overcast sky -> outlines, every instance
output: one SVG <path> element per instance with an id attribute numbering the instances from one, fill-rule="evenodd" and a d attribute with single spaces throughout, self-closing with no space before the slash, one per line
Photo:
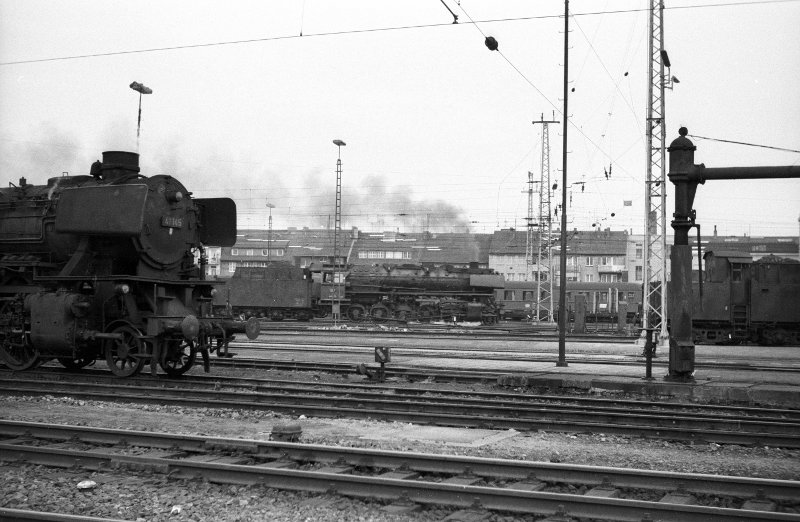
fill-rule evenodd
<path id="1" fill-rule="evenodd" d="M 458 17 L 457 25 L 441 0 L 380 1 L 376 0 L 218 1 L 0 0 L 0 183 L 15 182 L 23 176 L 36 185 L 62 173 L 85 174 L 104 150 L 135 150 L 139 95 L 128 87 L 135 80 L 154 90 L 143 98 L 139 149 L 143 174 L 172 174 L 198 197 L 230 196 L 237 202 L 240 228 L 267 227 L 267 203 L 273 204 L 273 227 L 322 227 L 333 222 L 337 150 L 332 140 L 343 139 L 343 225 L 376 230 L 489 232 L 506 227 L 526 228 L 529 170 L 539 179 L 542 145 L 541 119 L 563 121 L 563 1 L 443 0 Z M 695 138 L 696 161 L 709 167 L 799 165 L 800 154 L 774 148 L 800 150 L 800 1 L 665 0 L 665 45 L 678 83 L 666 95 L 667 145 L 685 125 L 691 135 L 772 147 L 755 147 Z M 644 231 L 649 10 L 647 0 L 570 1 L 569 65 L 568 228 Z M 713 181 L 699 187 L 695 207 L 703 232 L 731 235 L 798 235 L 800 179 L 749 181 Z M 552 205 L 560 203 L 563 127 L 549 125 L 551 177 L 559 183 Z M 483 43 L 488 34 L 498 39 L 500 52 L 490 52 Z M 669 184 L 666 221 L 670 221 L 674 202 Z"/>

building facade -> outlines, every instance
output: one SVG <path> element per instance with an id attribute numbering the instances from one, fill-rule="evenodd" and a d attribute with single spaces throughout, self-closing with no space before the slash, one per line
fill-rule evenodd
<path id="1" fill-rule="evenodd" d="M 552 278 L 556 285 L 560 279 L 560 235 L 557 231 L 550 241 L 542 242 L 552 258 L 551 264 L 537 268 L 535 249 L 531 264 L 527 262 L 527 234 L 523 231 L 504 229 L 491 234 L 435 233 L 363 232 L 356 228 L 342 231 L 335 239 L 332 229 L 295 229 L 284 230 L 258 230 L 240 231 L 234 247 L 207 247 L 208 264 L 207 276 L 211 278 L 227 278 L 233 275 L 237 267 L 262 267 L 274 261 L 287 262 L 296 266 L 313 268 L 332 264 L 337 251 L 339 264 L 371 265 L 376 264 L 414 264 L 418 265 L 492 268 L 510 282 L 536 281 L 539 276 L 544 282 Z M 624 231 L 607 230 L 573 231 L 567 233 L 566 281 L 584 283 L 643 282 L 644 247 L 645 237 Z M 701 238 L 701 250 L 735 250 L 749 252 L 756 259 L 770 254 L 800 260 L 797 237 L 732 237 L 715 235 Z M 696 238 L 691 239 L 692 246 L 696 245 Z M 667 260 L 667 278 L 670 266 Z M 695 271 L 699 265 L 695 258 Z"/>

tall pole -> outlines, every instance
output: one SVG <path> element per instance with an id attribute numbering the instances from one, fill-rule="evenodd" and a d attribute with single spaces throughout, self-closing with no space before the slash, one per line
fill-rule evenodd
<path id="1" fill-rule="evenodd" d="M 139 151 L 140 134 L 141 112 L 141 108 L 142 94 L 140 91 L 139 96 L 138 116 L 137 121 L 137 154 Z"/>
<path id="2" fill-rule="evenodd" d="M 561 122 L 554 120 L 543 120 L 543 114 L 540 121 L 532 121 L 533 124 L 541 123 L 543 128 L 539 202 L 539 228 L 537 246 L 537 272 L 535 321 L 539 321 L 541 317 L 541 310 L 544 309 L 547 313 L 547 321 L 553 321 L 553 288 L 554 278 L 553 261 L 551 253 L 552 221 L 550 159 L 549 124 Z M 547 265 L 547 280 L 543 290 L 542 286 L 542 266 L 545 261 Z M 532 189 L 529 195 L 529 215 L 532 214 Z M 532 228 L 529 220 L 529 239 L 532 234 Z M 533 181 L 529 181 L 532 187 Z"/>
<path id="3" fill-rule="evenodd" d="M 648 104 L 646 124 L 647 134 L 647 164 L 645 190 L 645 215 L 643 275 L 643 328 L 657 328 L 657 342 L 661 344 L 668 342 L 667 317 L 667 287 L 666 208 L 666 173 L 665 88 L 663 30 L 663 0 L 650 0 L 650 32 L 648 74 Z"/>
<path id="4" fill-rule="evenodd" d="M 338 147 L 338 156 L 336 168 L 336 187 L 334 237 L 333 274 L 335 297 L 334 308 L 333 312 L 335 325 L 337 325 L 341 310 L 341 293 L 340 280 L 341 276 L 338 272 L 339 243 L 338 245 L 339 234 L 341 230 L 341 186 L 342 174 L 341 147 L 347 145 L 344 141 L 337 139 L 332 141 Z"/>
<path id="5" fill-rule="evenodd" d="M 272 210 L 274 207 L 274 205 L 268 202 L 266 205 L 269 209 L 268 228 L 268 263 L 271 263 L 271 253 L 272 231 Z"/>
<path id="6" fill-rule="evenodd" d="M 566 368 L 567 364 L 565 357 L 565 340 L 567 324 L 569 319 L 566 310 L 566 285 L 567 277 L 566 273 L 567 239 L 566 233 L 567 219 L 567 162 L 568 140 L 568 123 L 569 119 L 568 106 L 568 42 L 569 26 L 568 22 L 569 2 L 565 0 L 564 29 L 565 33 L 564 40 L 564 69 L 563 92 L 563 113 L 564 119 L 563 128 L 562 161 L 563 165 L 562 178 L 562 200 L 560 249 L 559 318 L 559 349 L 557 366 Z"/>
<path id="7" fill-rule="evenodd" d="M 140 131 L 141 117 L 142 95 L 145 94 L 152 94 L 152 89 L 151 89 L 140 83 L 134 81 L 128 86 L 132 89 L 138 92 L 139 94 L 138 119 L 137 117 L 137 154 L 139 151 L 139 145 Z"/>

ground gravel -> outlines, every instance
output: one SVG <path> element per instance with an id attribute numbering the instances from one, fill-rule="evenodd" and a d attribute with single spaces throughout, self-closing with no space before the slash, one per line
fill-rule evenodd
<path id="1" fill-rule="evenodd" d="M 300 424 L 303 430 L 301 442 L 394 450 L 671 471 L 799 480 L 800 476 L 800 451 L 777 448 L 708 444 L 691 444 L 616 436 L 607 434 L 511 433 L 486 445 L 457 445 L 439 440 L 420 440 L 415 435 L 419 428 L 409 424 L 367 420 L 294 417 L 259 411 L 110 403 L 51 396 L 37 397 L 7 397 L 0 405 L 0 418 L 193 435 L 267 440 L 275 424 Z M 232 486 L 173 479 L 148 473 L 127 471 L 89 472 L 4 463 L 0 478 L 5 487 L 0 492 L 0 506 L 5 507 L 144 521 L 318 521 L 439 521 L 456 511 L 448 508 L 425 508 L 417 512 L 398 516 L 385 513 L 382 503 L 327 495 L 317 496 L 253 486 Z M 536 517 L 493 515 L 489 521 L 532 520 Z M 97 484 L 89 489 L 79 489 L 77 485 L 87 479 Z M 338 381 L 339 377 L 322 375 L 316 379 Z"/>

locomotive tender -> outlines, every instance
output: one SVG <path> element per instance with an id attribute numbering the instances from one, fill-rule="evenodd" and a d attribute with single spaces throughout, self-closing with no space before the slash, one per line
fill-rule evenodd
<path id="1" fill-rule="evenodd" d="M 226 353 L 232 334 L 245 332 L 251 339 L 258 335 L 258 322 L 245 323 L 211 315 L 214 282 L 203 280 L 205 258 L 204 245 L 229 246 L 236 242 L 236 204 L 228 198 L 194 199 L 180 182 L 169 175 L 140 176 L 139 155 L 131 152 L 110 151 L 91 166 L 90 175 L 50 178 L 47 185 L 34 187 L 21 178 L 18 185 L 0 189 L 0 359 L 13 370 L 24 370 L 55 357 L 67 368 L 78 369 L 104 357 L 111 371 L 121 378 L 137 374 L 147 362 L 155 375 L 158 365 L 170 376 L 181 375 L 191 368 L 199 351 L 208 372 L 210 352 Z"/>
<path id="2" fill-rule="evenodd" d="M 749 253 L 730 251 L 709 251 L 704 255 L 705 263 L 702 284 L 694 283 L 693 290 L 694 297 L 692 319 L 694 343 L 740 343 L 749 342 L 766 345 L 800 344 L 800 263 L 794 260 L 770 255 L 754 261 Z"/>
<path id="3" fill-rule="evenodd" d="M 319 284 L 313 282 L 310 272 L 306 269 L 294 266 L 286 262 L 280 261 L 271 263 L 265 267 L 238 267 L 233 275 L 215 295 L 213 301 L 214 309 L 222 314 L 238 316 L 268 318 L 274 321 L 286 319 L 295 319 L 301 321 L 308 321 L 314 316 L 322 313 L 317 304 L 319 297 Z"/>

